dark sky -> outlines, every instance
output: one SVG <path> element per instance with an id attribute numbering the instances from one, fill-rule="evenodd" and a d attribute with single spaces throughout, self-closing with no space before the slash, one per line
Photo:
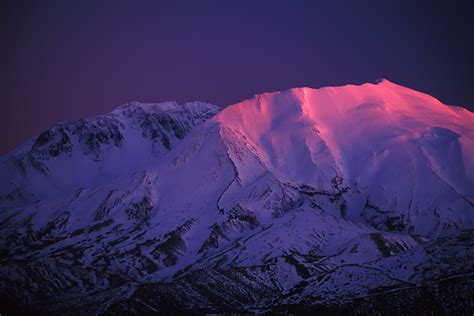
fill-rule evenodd
<path id="1" fill-rule="evenodd" d="M 223 105 L 234 103 L 262 92 L 301 86 L 315 87 L 368 82 L 382 77 L 430 94 L 447 103 L 474 109 L 473 63 L 473 14 L 468 1 L 416 1 L 161 1 L 54 1 L 1 1 L 0 7 L 2 22 L 1 71 L 0 154 L 4 153 L 58 121 L 79 119 L 108 112 L 120 104 L 134 100 L 147 102 L 200 100 Z"/>

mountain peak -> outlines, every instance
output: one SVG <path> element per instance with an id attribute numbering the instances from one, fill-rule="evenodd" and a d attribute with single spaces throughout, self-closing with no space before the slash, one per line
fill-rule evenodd
<path id="1" fill-rule="evenodd" d="M 382 77 L 379 78 L 373 81 L 375 82 L 372 83 L 376 84 L 391 83 L 390 81 Z"/>
<path id="2" fill-rule="evenodd" d="M 380 117 L 385 116 L 387 120 L 394 115 L 408 115 L 421 120 L 425 116 L 452 115 L 454 108 L 443 104 L 435 98 L 429 95 L 397 84 L 385 79 L 381 79 L 374 83 L 366 83 L 358 85 L 351 84 L 340 86 L 332 86 L 316 88 L 306 87 L 294 88 L 286 90 L 259 94 L 252 99 L 242 101 L 228 107 L 217 115 L 219 119 L 228 119 L 234 121 L 240 117 L 244 117 L 247 122 L 253 120 L 257 112 L 265 113 L 266 120 L 271 120 L 280 115 L 282 120 L 287 120 L 294 115 L 303 115 L 315 119 L 323 114 L 335 117 L 334 126 L 347 119 L 351 121 L 352 114 L 369 115 L 373 117 Z M 285 107 L 287 111 L 283 114 Z"/>
<path id="3" fill-rule="evenodd" d="M 292 183 L 303 183 L 328 190 L 331 186 L 330 179 L 339 174 L 344 174 L 346 179 L 357 181 L 371 173 L 371 168 L 376 168 L 381 160 L 387 161 L 395 166 L 399 164 L 403 156 L 409 164 L 414 163 L 409 157 L 415 152 L 421 153 L 418 161 L 419 165 L 427 165 L 426 159 L 435 167 L 434 157 L 440 157 L 442 148 L 437 145 L 447 142 L 466 153 L 472 151 L 474 139 L 473 115 L 461 115 L 452 107 L 445 105 L 429 95 L 384 80 L 378 84 L 347 85 L 338 87 L 308 88 L 297 88 L 279 92 L 261 94 L 252 99 L 233 105 L 220 112 L 215 118 L 222 126 L 238 133 L 254 148 L 262 151 L 259 155 L 263 164 L 284 181 Z M 462 172 L 469 174 L 474 171 L 474 165 L 463 156 L 457 156 L 464 169 Z M 457 175 L 455 185 L 461 193 L 468 185 L 464 176 Z M 435 143 L 436 151 L 429 153 L 424 147 L 430 142 Z M 438 174 L 442 177 L 450 177 L 444 167 L 440 167 Z M 407 174 L 403 181 L 411 184 L 412 178 Z M 455 135 L 463 135 L 459 144 Z M 368 157 L 373 161 L 367 166 Z M 440 166 L 446 163 L 439 161 Z M 382 158 L 385 154 L 388 158 Z"/>
<path id="4" fill-rule="evenodd" d="M 112 113 L 117 114 L 133 111 L 140 110 L 150 113 L 159 112 L 180 112 L 184 111 L 192 113 L 207 111 L 213 111 L 217 112 L 220 108 L 217 106 L 209 103 L 198 101 L 188 102 L 180 104 L 174 101 L 169 101 L 157 103 L 146 103 L 135 101 L 129 102 L 119 106 L 112 111 Z"/>

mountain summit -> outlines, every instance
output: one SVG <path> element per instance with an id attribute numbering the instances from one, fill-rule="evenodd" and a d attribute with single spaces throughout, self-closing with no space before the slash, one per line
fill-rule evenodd
<path id="1" fill-rule="evenodd" d="M 222 109 L 205 103 L 127 104 L 99 118 L 57 124 L 1 159 L 0 202 L 1 259 L 0 264 L 0 289 L 4 297 L 34 310 L 56 314 L 68 312 L 118 314 L 127 312 L 162 313 L 169 311 L 276 311 L 296 306 L 301 311 L 384 312 L 383 301 L 390 300 L 393 309 L 413 311 L 419 298 L 450 306 L 449 311 L 467 311 L 472 300 L 457 293 L 472 293 L 474 204 L 474 114 L 462 108 L 445 105 L 433 97 L 381 79 L 378 83 L 314 89 L 302 88 L 262 94 Z M 437 305 L 429 304 L 425 307 L 435 311 Z"/>

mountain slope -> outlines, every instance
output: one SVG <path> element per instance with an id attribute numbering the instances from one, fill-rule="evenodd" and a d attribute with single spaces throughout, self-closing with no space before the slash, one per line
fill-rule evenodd
<path id="1" fill-rule="evenodd" d="M 473 114 L 465 110 L 461 111 L 443 104 L 431 97 L 384 80 L 378 84 L 317 89 L 300 88 L 278 93 L 265 94 L 231 107 L 217 116 L 216 120 L 235 137 L 229 143 L 234 144 L 236 138 L 244 138 L 249 154 L 254 147 L 264 170 L 268 170 L 283 182 L 309 185 L 320 190 L 331 191 L 334 177 L 339 177 L 340 186 L 356 186 L 367 193 L 361 201 L 348 202 L 347 216 L 352 219 L 371 215 L 361 214 L 365 203 L 397 216 L 406 215 L 402 224 L 415 233 L 425 235 L 440 233 L 443 227 L 422 227 L 435 209 L 439 209 L 441 221 L 447 219 L 448 230 L 452 219 L 457 223 L 465 221 L 472 222 L 472 212 L 466 211 L 472 208 L 474 192 L 474 163 L 473 159 L 474 135 Z M 240 166 L 236 158 L 236 163 L 242 177 L 246 177 L 245 165 Z M 451 212 L 448 208 L 457 208 L 458 212 Z"/>
<path id="2" fill-rule="evenodd" d="M 82 187 L 91 186 L 98 178 L 120 175 L 143 169 L 147 165 L 155 163 L 161 156 L 168 152 L 177 141 L 183 139 L 190 130 L 216 114 L 220 110 L 217 106 L 201 102 L 187 103 L 182 105 L 172 102 L 157 104 L 143 104 L 134 101 L 116 108 L 113 112 L 96 118 L 56 124 L 33 139 L 1 158 L 0 170 L 6 179 L 0 182 L 0 200 L 37 197 L 41 198 L 72 191 Z"/>
<path id="3" fill-rule="evenodd" d="M 270 309 L 293 304 L 304 306 L 332 306 L 390 286 L 395 288 L 472 272 L 472 266 L 459 264 L 473 260 L 471 231 L 474 219 L 474 132 L 474 115 L 466 110 L 448 106 L 429 96 L 384 80 L 377 84 L 316 89 L 302 88 L 263 94 L 226 108 L 217 114 L 217 107 L 200 103 L 184 105 L 166 104 L 152 106 L 128 105 L 96 120 L 61 124 L 2 159 L 2 193 L 0 227 L 2 238 L 0 288 L 5 296 L 43 311 L 63 314 L 68 308 L 81 313 L 164 312 L 165 308 L 224 310 Z M 424 249 L 440 253 L 433 260 Z M 403 263 L 403 268 L 393 267 L 394 261 Z"/>

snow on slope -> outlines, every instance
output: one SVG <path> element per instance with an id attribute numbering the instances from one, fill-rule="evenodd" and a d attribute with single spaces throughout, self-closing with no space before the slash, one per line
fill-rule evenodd
<path id="1" fill-rule="evenodd" d="M 473 221 L 474 173 L 474 115 L 443 104 L 427 95 L 384 80 L 379 83 L 318 89 L 302 88 L 260 95 L 251 100 L 229 107 L 214 119 L 224 128 L 237 136 L 229 140 L 231 147 L 239 137 L 249 154 L 257 156 L 262 166 L 262 172 L 268 170 L 282 182 L 308 185 L 321 190 L 330 191 L 335 177 L 343 178 L 340 186 L 355 186 L 364 193 L 349 201 L 347 213 L 350 218 L 377 216 L 375 208 L 367 209 L 368 204 L 395 216 L 405 216 L 401 223 L 414 228 L 413 232 L 422 235 L 438 234 L 454 225 L 467 225 Z M 247 177 L 253 182 L 255 172 L 236 157 L 234 161 L 244 182 Z M 426 225 L 433 212 L 439 213 L 439 222 Z M 234 149 L 236 156 L 240 149 Z"/>
<path id="2" fill-rule="evenodd" d="M 182 105 L 172 102 L 156 104 L 145 104 L 133 102 L 119 107 L 109 114 L 95 118 L 56 124 L 25 144 L 3 157 L 0 162 L 0 171 L 8 181 L 0 181 L 0 196 L 4 199 L 16 197 L 21 193 L 25 199 L 32 195 L 39 199 L 56 194 L 64 194 L 80 188 L 93 185 L 98 178 L 110 177 L 131 173 L 157 161 L 160 157 L 170 150 L 175 143 L 180 140 L 195 126 L 200 124 L 217 113 L 219 109 L 217 106 L 200 102 L 187 103 Z"/>
<path id="3" fill-rule="evenodd" d="M 133 104 L 120 107 L 110 114 L 84 122 L 59 124 L 2 159 L 2 194 L 0 223 L 2 255 L 0 277 L 2 291 L 25 302 L 38 301 L 42 309 L 59 312 L 68 304 L 87 311 L 105 310 L 117 300 L 135 296 L 142 291 L 141 283 L 165 282 L 178 291 L 182 285 L 179 280 L 197 277 L 198 283 L 215 284 L 201 300 L 202 304 L 213 304 L 211 299 L 221 284 L 229 284 L 228 292 L 223 287 L 219 297 L 230 306 L 250 307 L 260 301 L 261 307 L 305 300 L 304 296 L 293 295 L 303 282 L 316 282 L 346 264 L 360 265 L 395 256 L 406 259 L 403 254 L 441 235 L 457 235 L 463 230 L 473 228 L 474 207 L 474 115 L 469 111 L 445 105 L 429 96 L 384 80 L 379 83 L 315 89 L 303 88 L 264 94 L 228 107 L 217 114 L 217 107 L 202 103 L 145 105 Z M 189 284 L 187 299 L 199 294 Z M 100 294 L 83 300 L 91 291 L 91 285 Z M 459 256 L 469 259 L 473 255 L 467 252 Z M 306 295 L 316 295 L 311 286 Z M 46 302 L 38 297 L 57 298 Z M 335 282 L 349 282 L 341 276 Z M 276 300 L 282 295 L 292 300 Z M 263 292 L 269 299 L 259 300 Z M 370 286 L 378 287 L 376 278 Z"/>

